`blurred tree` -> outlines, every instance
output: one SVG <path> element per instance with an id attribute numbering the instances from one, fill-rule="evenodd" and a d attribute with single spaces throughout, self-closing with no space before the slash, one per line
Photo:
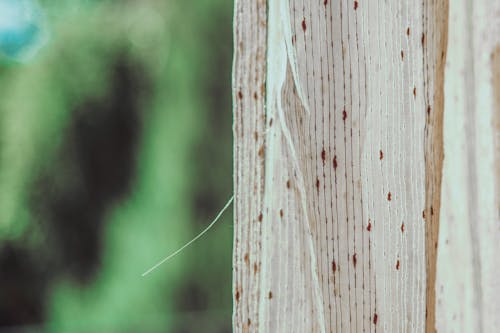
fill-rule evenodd
<path id="1" fill-rule="evenodd" d="M 231 228 L 227 226 L 212 230 L 218 236 L 210 236 L 145 280 L 139 277 L 143 270 L 200 230 L 202 225 L 190 225 L 189 221 L 209 222 L 231 192 L 231 130 L 230 103 L 231 7 L 228 1 L 203 1 L 192 3 L 150 0 L 138 2 L 42 1 L 50 22 L 51 41 L 26 65 L 9 64 L 0 69 L 0 188 L 0 238 L 2 242 L 0 267 L 10 267 L 11 273 L 0 272 L 1 325 L 26 325 L 43 323 L 48 332 L 86 331 L 127 332 L 220 332 L 230 329 Z M 22 295 L 22 284 L 40 281 L 29 299 Z M 21 308 L 35 307 L 31 315 L 17 316 Z M 16 274 L 33 276 L 33 280 L 17 279 Z"/>

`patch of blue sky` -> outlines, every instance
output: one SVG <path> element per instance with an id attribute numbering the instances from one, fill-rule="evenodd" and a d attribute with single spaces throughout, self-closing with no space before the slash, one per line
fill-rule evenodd
<path id="1" fill-rule="evenodd" d="M 46 43 L 48 39 L 48 30 L 42 10 L 36 1 L 32 0 L 0 0 L 0 52 L 4 57 L 21 62 L 26 62 L 31 60 Z"/>

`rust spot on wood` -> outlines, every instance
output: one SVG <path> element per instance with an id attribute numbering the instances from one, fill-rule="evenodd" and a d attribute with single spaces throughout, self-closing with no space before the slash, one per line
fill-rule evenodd
<path id="1" fill-rule="evenodd" d="M 258 217 L 258 221 L 261 222 L 262 222 L 263 218 L 263 214 L 261 212 Z"/>
<path id="2" fill-rule="evenodd" d="M 384 156 L 383 152 L 381 149 L 379 152 L 379 159 L 382 160 Z"/>
<path id="3" fill-rule="evenodd" d="M 240 100 L 243 99 L 243 93 L 240 91 L 238 91 L 238 97 Z"/>
<path id="4" fill-rule="evenodd" d="M 332 264 L 332 269 L 333 273 L 335 273 L 337 269 L 336 263 L 333 259 Z"/>
<path id="5" fill-rule="evenodd" d="M 424 47 L 425 43 L 425 33 L 422 33 L 421 40 L 422 47 Z"/>
<path id="6" fill-rule="evenodd" d="M 343 110 L 342 117 L 342 118 L 345 123 L 346 117 L 347 119 L 347 114 L 346 110 Z"/>
<path id="7" fill-rule="evenodd" d="M 336 154 L 333 159 L 333 165 L 334 169 L 337 169 L 338 164 L 337 161 Z"/>
<path id="8" fill-rule="evenodd" d="M 352 257 L 353 262 L 353 266 L 356 267 L 357 261 L 357 255 L 355 252 Z"/>
<path id="9" fill-rule="evenodd" d="M 413 96 L 416 97 L 416 87 L 414 87 L 413 90 Z"/>
<path id="10" fill-rule="evenodd" d="M 258 156 L 262 158 L 264 157 L 265 149 L 263 145 L 259 148 L 258 152 Z"/>
<path id="11" fill-rule="evenodd" d="M 253 266 L 254 275 L 258 273 L 260 271 L 260 267 L 258 266 L 261 266 L 256 263 L 258 262 L 255 262 Z"/>
<path id="12" fill-rule="evenodd" d="M 390 201 L 392 200 L 392 195 L 390 191 L 387 196 L 387 200 Z"/>
<path id="13" fill-rule="evenodd" d="M 405 226 L 403 222 L 401 225 L 401 232 L 403 233 L 405 229 Z"/>
<path id="14" fill-rule="evenodd" d="M 302 28 L 304 32 L 305 32 L 307 28 L 305 20 L 305 17 L 302 21 Z"/>
<path id="15" fill-rule="evenodd" d="M 354 10 L 357 10 L 358 6 L 358 1 L 354 1 Z"/>
<path id="16" fill-rule="evenodd" d="M 249 265 L 249 255 L 247 252 L 244 256 L 244 261 L 246 265 Z"/>
<path id="17" fill-rule="evenodd" d="M 290 189 L 291 188 L 291 184 L 290 180 L 287 180 L 286 185 L 287 189 Z"/>
<path id="18" fill-rule="evenodd" d="M 326 152 L 324 148 L 323 148 L 321 152 L 321 156 L 323 163 L 324 164 L 325 164 L 326 156 Z"/>
<path id="19" fill-rule="evenodd" d="M 410 34 L 410 27 L 407 27 L 406 31 L 406 35 L 409 36 Z"/>
<path id="20" fill-rule="evenodd" d="M 324 0 L 324 6 L 327 6 L 328 2 L 328 0 Z"/>
<path id="21" fill-rule="evenodd" d="M 249 317 L 247 321 L 248 326 L 251 326 L 251 320 Z"/>
<path id="22" fill-rule="evenodd" d="M 431 110 L 431 106 L 428 106 L 427 109 L 427 114 L 430 115 Z"/>
<path id="23" fill-rule="evenodd" d="M 378 321 L 378 316 L 376 312 L 373 317 L 373 324 L 376 325 Z"/>
<path id="24" fill-rule="evenodd" d="M 273 293 L 270 291 L 269 290 L 268 297 L 269 300 L 273 298 Z"/>
<path id="25" fill-rule="evenodd" d="M 258 100 L 258 96 L 257 92 L 254 92 L 253 96 L 255 100 Z"/>
<path id="26" fill-rule="evenodd" d="M 399 270 L 400 266 L 400 260 L 397 260 L 396 265 L 396 270 Z"/>
<path id="27" fill-rule="evenodd" d="M 280 208 L 279 214 L 282 219 L 284 215 L 284 213 L 282 209 L 281 209 Z"/>
<path id="28" fill-rule="evenodd" d="M 238 289 L 235 294 L 235 298 L 236 302 L 239 302 L 240 298 L 240 293 Z"/>
<path id="29" fill-rule="evenodd" d="M 401 57 L 403 61 L 404 59 L 404 52 L 405 51 L 401 50 Z"/>
<path id="30" fill-rule="evenodd" d="M 366 227 L 367 231 L 371 231 L 371 226 L 372 228 L 371 222 L 368 222 L 367 229 Z"/>
<path id="31" fill-rule="evenodd" d="M 433 206 L 430 207 L 430 213 L 432 217 L 434 215 Z"/>
<path id="32" fill-rule="evenodd" d="M 426 218 L 425 210 L 423 210 L 422 213 L 423 220 L 424 219 Z"/>
<path id="33" fill-rule="evenodd" d="M 319 191 L 320 183 L 319 178 L 316 178 L 316 182 L 315 185 L 318 191 Z"/>

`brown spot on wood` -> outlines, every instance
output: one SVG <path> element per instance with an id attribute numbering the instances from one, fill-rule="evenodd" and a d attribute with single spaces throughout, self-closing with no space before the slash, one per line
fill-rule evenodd
<path id="1" fill-rule="evenodd" d="M 291 184 L 290 180 L 287 180 L 286 185 L 286 186 L 289 190 L 291 188 Z"/>
<path id="2" fill-rule="evenodd" d="M 387 200 L 390 201 L 392 200 L 392 195 L 390 191 L 387 196 Z"/>
<path id="3" fill-rule="evenodd" d="M 325 7 L 328 3 L 328 0 L 324 0 L 324 5 Z"/>
<path id="4" fill-rule="evenodd" d="M 268 299 L 272 299 L 273 298 L 273 294 L 270 290 L 268 294 Z"/>
<path id="5" fill-rule="evenodd" d="M 305 32 L 307 28 L 305 20 L 305 17 L 302 21 L 302 28 L 304 32 Z"/>
<path id="6" fill-rule="evenodd" d="M 376 312 L 373 317 L 373 324 L 376 325 L 378 320 L 378 316 Z"/>
<path id="7" fill-rule="evenodd" d="M 253 266 L 254 274 L 257 274 L 258 273 L 260 269 L 259 270 L 259 266 L 256 261 Z"/>
<path id="8" fill-rule="evenodd" d="M 264 157 L 264 155 L 265 149 L 263 145 L 259 148 L 258 152 L 258 156 L 262 158 Z"/>
<path id="9" fill-rule="evenodd" d="M 421 43 L 423 47 L 425 43 L 425 33 L 422 33 L 421 39 Z"/>
<path id="10" fill-rule="evenodd" d="M 318 191 L 319 191 L 320 183 L 319 178 L 317 178 L 316 181 L 315 185 Z"/>
<path id="11" fill-rule="evenodd" d="M 357 10 L 358 6 L 358 1 L 354 1 L 354 10 Z"/>
<path id="12" fill-rule="evenodd" d="M 243 93 L 240 91 L 238 91 L 238 98 L 241 100 L 243 97 Z"/>
<path id="13" fill-rule="evenodd" d="M 383 152 L 381 149 L 379 152 L 379 159 L 382 160 L 384 156 Z"/>
<path id="14" fill-rule="evenodd" d="M 367 229 L 366 227 L 367 231 L 371 231 L 371 226 L 372 228 L 371 222 L 368 222 Z"/>
<path id="15" fill-rule="evenodd" d="M 397 260 L 396 265 L 396 270 L 399 270 L 400 266 L 400 260 Z"/>
<path id="16" fill-rule="evenodd" d="M 256 142 L 258 139 L 258 133 L 256 130 L 254 133 L 254 138 Z"/>
<path id="17" fill-rule="evenodd" d="M 416 87 L 413 88 L 413 94 L 415 98 L 416 96 Z"/>
<path id="18" fill-rule="evenodd" d="M 346 117 L 347 119 L 347 114 L 346 110 L 343 110 L 342 117 L 342 118 L 345 123 Z"/>
<path id="19" fill-rule="evenodd" d="M 427 109 L 427 114 L 430 115 L 431 110 L 431 106 L 428 106 Z"/>
<path id="20" fill-rule="evenodd" d="M 247 321 L 248 326 L 251 326 L 251 320 L 249 317 Z"/>
<path id="21" fill-rule="evenodd" d="M 253 96 L 256 101 L 258 99 L 258 95 L 257 92 L 254 92 Z"/>
<path id="22" fill-rule="evenodd" d="M 261 222 L 262 222 L 263 218 L 263 214 L 261 212 L 258 217 L 258 221 Z"/>
<path id="23" fill-rule="evenodd" d="M 337 269 L 336 263 L 333 259 L 332 264 L 332 269 L 333 273 L 335 273 Z"/>
<path id="24" fill-rule="evenodd" d="M 404 52 L 405 51 L 401 50 L 401 57 L 403 61 L 404 59 Z"/>
<path id="25" fill-rule="evenodd" d="M 355 252 L 352 257 L 353 262 L 353 266 L 356 267 L 357 261 L 357 255 Z"/>
<path id="26" fill-rule="evenodd" d="M 424 219 L 426 218 L 425 210 L 423 210 L 422 213 L 423 220 Z"/>
<path id="27" fill-rule="evenodd" d="M 333 159 L 333 165 L 334 169 L 337 169 L 338 164 L 337 161 L 336 154 Z"/>
<path id="28" fill-rule="evenodd" d="M 240 298 L 240 292 L 237 290 L 235 294 L 235 298 L 236 302 L 239 302 Z"/>
<path id="29" fill-rule="evenodd" d="M 279 214 L 282 219 L 284 215 L 284 213 L 282 209 L 281 209 L 280 208 Z"/>
<path id="30" fill-rule="evenodd" d="M 403 234 L 405 227 L 404 223 L 403 222 L 401 225 L 401 231 Z"/>
<path id="31" fill-rule="evenodd" d="M 432 217 L 434 215 L 433 206 L 430 207 L 430 213 Z"/>
<path id="32" fill-rule="evenodd" d="M 249 265 L 249 255 L 247 252 L 244 256 L 244 261 L 246 265 Z"/>
<path id="33" fill-rule="evenodd" d="M 323 148 L 321 152 L 321 156 L 323 163 L 324 164 L 325 164 L 326 156 L 326 152 L 324 148 Z"/>
<path id="34" fill-rule="evenodd" d="M 410 27 L 407 27 L 406 31 L 406 35 L 409 36 L 410 34 Z"/>
<path id="35" fill-rule="evenodd" d="M 273 123 L 273 118 L 271 118 L 269 122 L 269 126 L 272 127 Z"/>

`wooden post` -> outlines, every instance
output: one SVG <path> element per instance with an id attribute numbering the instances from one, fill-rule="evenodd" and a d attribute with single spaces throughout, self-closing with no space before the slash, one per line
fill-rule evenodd
<path id="1" fill-rule="evenodd" d="M 234 278 L 234 306 L 233 327 L 236 332 L 435 332 L 435 295 L 443 147 L 444 76 L 448 22 L 448 0 L 397 0 L 379 1 L 327 0 L 235 0 L 235 45 L 233 84 L 234 110 L 234 173 L 235 195 Z"/>

